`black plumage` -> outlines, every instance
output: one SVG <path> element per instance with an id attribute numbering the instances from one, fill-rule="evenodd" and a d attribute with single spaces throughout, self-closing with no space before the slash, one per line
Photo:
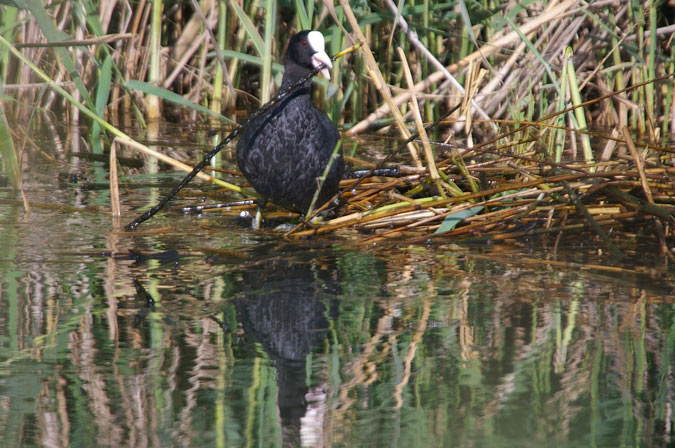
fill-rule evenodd
<path id="1" fill-rule="evenodd" d="M 236 154 L 239 167 L 253 188 L 268 200 L 279 205 L 298 212 L 306 212 L 318 187 L 319 177 L 323 174 L 339 137 L 337 129 L 325 114 L 311 103 L 311 80 L 309 80 L 246 127 L 236 147 Z M 282 90 L 295 83 L 320 64 L 331 67 L 330 60 L 324 50 L 323 36 L 318 31 L 302 31 L 291 38 L 286 54 Z M 318 207 L 327 201 L 336 193 L 344 171 L 342 151 L 333 162 L 314 207 Z M 328 75 L 328 70 L 324 69 L 321 74 Z"/>

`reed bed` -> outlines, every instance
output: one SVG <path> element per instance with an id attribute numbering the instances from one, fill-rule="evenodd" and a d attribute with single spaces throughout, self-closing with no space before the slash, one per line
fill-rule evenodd
<path id="1" fill-rule="evenodd" d="M 158 120 L 212 120 L 217 124 L 237 122 L 277 93 L 281 71 L 281 55 L 290 36 L 299 29 L 320 29 L 327 38 L 328 51 L 335 53 L 358 41 L 363 47 L 334 66 L 330 83 L 317 78 L 316 100 L 354 144 L 342 144 L 357 168 L 367 141 L 361 136 L 375 132 L 402 141 L 384 155 L 396 155 L 396 166 L 409 167 L 402 177 L 345 180 L 339 216 L 316 224 L 303 220 L 288 236 L 298 237 L 328 233 L 354 235 L 365 244 L 384 239 L 483 238 L 503 240 L 536 233 L 559 235 L 591 229 L 613 252 L 620 252 L 615 235 L 645 235 L 658 241 L 663 252 L 672 255 L 674 148 L 670 140 L 675 129 L 673 20 L 675 16 L 673 2 L 601 0 L 520 1 L 380 2 L 251 1 L 151 2 L 13 2 L 19 7 L 1 6 L 0 43 L 1 108 L 8 120 L 0 120 L 0 127 L 16 142 L 48 114 L 65 111 L 69 120 L 78 121 L 82 112 L 92 122 L 91 149 L 108 153 L 114 139 L 128 149 L 147 152 L 117 128 L 121 118 L 134 116 L 142 123 Z M 17 146 L 4 143 L 2 147 L 2 168 L 16 174 Z M 223 186 L 238 200 L 241 180 L 232 176 Z M 191 169 L 177 162 L 178 169 Z"/>

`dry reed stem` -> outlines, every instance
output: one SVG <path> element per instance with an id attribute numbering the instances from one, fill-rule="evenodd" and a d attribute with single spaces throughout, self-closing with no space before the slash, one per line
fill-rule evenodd
<path id="1" fill-rule="evenodd" d="M 364 56 L 369 73 L 373 80 L 377 89 L 382 95 L 397 124 L 398 129 L 404 139 L 409 139 L 411 134 L 404 121 L 400 111 L 392 98 L 390 90 L 381 73 L 378 65 L 367 42 L 366 38 L 363 34 L 347 0 L 340 0 L 340 3 L 343 7 L 345 14 L 352 28 L 352 32 L 356 35 L 357 41 L 361 43 L 361 51 Z M 418 167 L 422 167 L 417 148 L 415 144 L 410 142 L 407 146 L 414 163 Z"/>
<path id="2" fill-rule="evenodd" d="M 394 211 L 379 212 L 374 211 L 369 214 L 361 213 L 351 215 L 328 222 L 327 224 L 316 229 L 298 232 L 294 235 L 301 236 L 305 236 L 324 233 L 354 224 L 360 224 L 396 214 L 427 208 L 445 206 L 452 203 L 467 201 L 493 195 L 516 188 L 528 188 L 548 183 L 553 183 L 560 182 L 564 180 L 572 181 L 588 177 L 607 177 L 617 175 L 624 175 L 624 171 L 613 171 L 615 172 L 595 173 L 591 175 L 586 173 L 580 174 L 568 174 L 541 178 L 515 185 L 511 184 L 479 192 L 467 194 L 461 197 L 453 198 L 441 199 L 421 205 L 415 205 L 401 208 Z"/>
<path id="3" fill-rule="evenodd" d="M 466 66 L 471 62 L 488 56 L 509 45 L 520 40 L 519 36 L 514 30 L 504 36 L 496 39 L 477 50 L 456 63 L 452 64 L 445 68 L 451 73 L 455 72 L 460 68 Z M 551 21 L 560 16 L 566 13 L 569 9 L 578 4 L 578 0 L 568 0 L 561 3 L 556 7 L 530 20 L 519 28 L 522 34 L 527 34 L 542 26 L 546 25 Z M 377 120 L 389 113 L 392 109 L 388 103 L 385 103 L 367 117 L 346 132 L 349 136 L 358 134 L 368 128 Z M 428 76 L 426 79 L 416 84 L 411 92 L 417 93 L 422 92 L 434 84 L 440 81 L 444 76 L 443 72 L 437 71 Z M 409 99 L 411 93 L 409 91 L 400 94 L 393 98 L 393 105 L 397 107 Z M 341 4 L 348 2 L 341 0 Z"/>
<path id="4" fill-rule="evenodd" d="M 184 70 L 186 66 L 189 61 L 200 47 L 208 35 L 202 34 L 197 37 L 182 55 L 169 75 L 167 76 L 162 85 L 165 89 L 169 89 L 174 82 L 176 78 Z"/>
<path id="5" fill-rule="evenodd" d="M 115 138 L 111 144 L 110 153 L 109 175 L 111 208 L 111 212 L 113 219 L 121 217 L 121 210 L 119 190 L 119 185 L 116 150 L 117 138 Z"/>
<path id="6" fill-rule="evenodd" d="M 483 78 L 487 72 L 472 62 L 469 66 L 469 74 L 466 78 L 467 85 L 461 108 L 460 107 L 461 112 L 466 118 L 464 130 L 467 135 L 468 142 L 467 146 L 472 147 L 472 128 L 473 120 L 472 107 L 474 103 L 473 99 Z"/>
<path id="7" fill-rule="evenodd" d="M 522 237 L 548 234 L 553 233 L 578 231 L 589 227 L 584 223 L 575 223 L 573 224 L 567 224 L 559 226 L 547 228 L 537 228 L 520 231 L 507 231 L 499 233 L 495 233 L 487 235 L 485 234 L 471 238 L 467 238 L 467 240 L 487 240 L 496 241 L 515 240 Z M 602 226 L 608 226 L 617 225 L 628 220 L 629 218 L 636 217 L 638 213 L 632 212 L 628 212 L 614 219 L 610 218 L 601 220 L 597 220 L 598 224 Z M 429 235 L 413 240 L 419 242 L 438 237 L 449 237 L 457 235 L 454 232 L 452 233 L 437 235 Z"/>
<path id="8" fill-rule="evenodd" d="M 601 237 L 601 238 L 614 254 L 619 256 L 623 256 L 623 254 L 613 243 L 607 234 L 587 210 L 582 202 L 567 182 L 563 182 L 563 186 L 564 186 L 569 198 L 573 203 L 578 212 L 582 215 L 596 234 Z"/>
<path id="9" fill-rule="evenodd" d="M 403 230 L 409 230 L 434 221 L 437 221 L 457 212 L 478 206 L 495 206 L 499 205 L 509 207 L 503 201 L 509 199 L 521 197 L 525 197 L 533 193 L 538 195 L 542 192 L 536 189 L 526 191 L 502 196 L 498 198 L 456 207 L 443 213 L 435 213 L 435 216 L 428 216 L 424 219 L 418 220 L 408 224 L 401 228 L 392 229 L 372 237 L 365 238 L 360 241 L 361 245 L 386 237 L 391 233 Z M 517 214 L 527 209 L 531 204 L 527 204 L 524 208 L 509 208 L 495 212 L 491 212 L 465 219 L 463 222 L 468 223 L 479 219 L 485 221 L 477 224 L 469 224 L 461 227 L 461 233 L 469 232 L 475 228 L 484 228 L 498 220 L 502 220 L 509 216 Z M 560 188 L 550 190 L 550 192 L 561 190 Z M 377 220 L 372 223 L 379 223 Z M 368 225 L 363 226 L 368 228 Z"/>
<path id="10" fill-rule="evenodd" d="M 35 43 L 31 42 L 23 43 L 15 43 L 14 48 L 47 48 L 62 47 L 87 46 L 111 43 L 120 40 L 125 40 L 130 39 L 134 36 L 130 33 L 120 33 L 118 34 L 112 34 L 91 38 L 79 40 L 71 40 L 56 42 L 43 42 Z"/>
<path id="11" fill-rule="evenodd" d="M 116 140 L 120 143 L 134 148 L 146 154 L 154 157 L 168 164 L 188 173 L 194 169 L 189 165 L 184 163 L 162 153 L 154 150 L 133 140 L 118 137 Z M 205 173 L 201 172 L 196 175 L 198 177 L 209 182 L 212 182 L 229 189 L 229 185 L 218 179 L 212 177 Z"/>
<path id="12" fill-rule="evenodd" d="M 597 173 L 584 172 L 545 177 L 533 173 L 522 167 L 511 171 L 511 176 L 518 172 L 529 180 L 514 183 L 506 181 L 500 187 L 485 191 L 465 195 L 460 198 L 416 200 L 392 192 L 381 200 L 387 201 L 392 198 L 404 201 L 391 210 L 387 210 L 391 205 L 363 213 L 354 213 L 331 221 L 317 228 L 298 232 L 297 236 L 316 235 L 348 227 L 357 228 L 376 228 L 388 226 L 392 228 L 360 241 L 361 245 L 386 238 L 395 238 L 403 236 L 401 232 L 438 227 L 438 222 L 452 213 L 480 205 L 505 207 L 504 209 L 486 213 L 466 219 L 463 226 L 443 235 L 453 237 L 476 231 L 493 235 L 496 226 L 502 227 L 510 221 L 528 221 L 528 216 L 538 220 L 544 218 L 547 227 L 551 228 L 552 211 L 573 210 L 564 204 L 539 206 L 540 199 L 527 202 L 504 202 L 510 199 L 524 198 L 533 194 L 540 194 L 542 190 L 551 197 L 564 189 L 564 181 L 589 182 L 595 179 L 603 179 L 602 184 L 578 183 L 572 187 L 586 192 L 584 196 L 596 195 L 604 191 L 611 196 L 643 214 L 649 214 L 663 220 L 675 222 L 667 206 L 643 202 L 617 189 L 611 185 L 641 185 L 641 178 L 653 189 L 665 192 L 665 197 L 672 196 L 673 188 L 667 181 L 666 174 L 675 169 L 663 168 L 643 170 L 642 178 L 639 170 L 625 170 L 625 162 L 618 166 L 616 160 L 613 166 L 608 166 L 609 170 Z M 569 194 L 579 213 L 599 235 L 603 236 L 609 247 L 614 246 L 600 226 L 621 224 L 623 217 L 630 218 L 636 214 L 622 214 L 616 205 L 591 204 L 586 206 Z M 384 191 L 371 188 L 360 195 L 369 194 L 367 198 L 361 196 L 359 205 L 349 202 L 351 206 L 373 207 L 363 201 L 377 199 L 372 196 L 373 190 L 380 194 Z M 453 209 L 441 211 L 437 208 L 461 202 L 465 204 Z M 495 194 L 513 189 L 520 191 L 500 197 L 490 198 Z M 397 182 L 385 182 L 393 189 Z M 599 215 L 597 222 L 590 215 Z M 481 198 L 482 202 L 470 203 Z M 542 167 L 533 165 L 534 170 Z"/>
<path id="13" fill-rule="evenodd" d="M 230 78 L 228 68 L 224 60 L 218 45 L 218 40 L 213 33 L 212 28 L 217 22 L 217 8 L 215 3 L 211 3 L 208 7 L 212 16 L 210 21 L 205 17 L 199 5 L 196 0 L 192 0 L 193 9 L 203 25 L 205 30 L 213 45 L 217 60 L 222 69 L 224 81 L 229 90 L 229 94 L 226 99 L 230 98 L 234 99 L 236 94 L 235 90 Z M 204 2 L 204 6 L 207 7 L 206 2 Z"/>
<path id="14" fill-rule="evenodd" d="M 462 94 L 464 94 L 464 88 L 433 54 L 421 43 L 417 37 L 416 33 L 411 31 L 404 17 L 400 14 L 398 21 L 398 25 L 406 34 L 413 47 L 417 48 L 432 65 L 443 74 L 448 81 Z M 490 120 L 489 115 L 471 98 L 471 102 L 480 116 L 486 120 Z M 386 0 L 386 3 L 389 8 L 395 15 L 398 11 L 397 7 L 392 0 Z M 391 36 L 393 36 L 394 29 L 397 24 L 394 24 Z M 411 93 L 411 97 L 416 95 L 415 93 Z M 411 84 L 408 88 L 412 88 Z"/>
<path id="15" fill-rule="evenodd" d="M 607 194 L 622 203 L 630 207 L 633 207 L 639 210 L 640 212 L 654 216 L 668 222 L 675 224 L 675 217 L 673 212 L 669 211 L 662 205 L 656 205 L 643 201 L 638 198 L 620 190 L 614 186 L 610 186 L 606 188 Z M 672 195 L 667 196 L 672 198 Z"/>
<path id="16" fill-rule="evenodd" d="M 383 184 L 372 187 L 370 187 L 365 191 L 351 198 L 352 201 L 356 201 L 368 198 L 368 197 L 391 188 L 399 184 L 406 182 L 412 182 L 420 179 L 422 177 L 416 174 L 415 175 L 407 176 L 399 178 L 396 178 Z M 360 188 L 367 188 L 367 185 L 361 185 Z"/>
<path id="17" fill-rule="evenodd" d="M 533 123 L 542 123 L 558 116 L 570 112 L 579 108 L 584 108 L 589 105 L 605 100 L 621 93 L 634 90 L 642 87 L 648 84 L 654 83 L 672 77 L 675 73 L 670 73 L 665 75 L 627 87 L 615 92 L 595 98 L 567 108 L 559 112 L 555 112 L 540 119 Z M 475 150 L 483 148 L 487 146 L 495 144 L 502 139 L 523 131 L 533 125 L 525 124 L 524 125 L 477 145 L 473 149 Z M 671 150 L 666 148 L 654 147 L 656 149 L 670 153 L 675 153 L 675 150 Z M 652 147 L 654 146 L 645 144 L 644 147 Z M 517 157 L 519 156 L 512 155 L 512 157 Z M 547 164 L 552 164 L 551 162 L 547 162 Z"/>
<path id="18" fill-rule="evenodd" d="M 411 92 L 410 100 L 412 107 L 414 120 L 422 143 L 430 177 L 435 183 L 440 177 L 435 162 L 429 139 L 424 126 L 416 96 Z M 405 77 L 410 90 L 415 86 L 405 54 L 402 48 L 398 46 L 397 50 L 404 70 Z M 439 191 L 444 192 L 439 187 Z"/>
<path id="19" fill-rule="evenodd" d="M 642 186 L 643 191 L 647 200 L 650 204 L 654 204 L 652 193 L 645 175 L 643 163 L 642 162 L 632 138 L 630 132 L 626 126 L 623 126 L 621 130 L 626 140 L 627 145 L 636 166 L 640 179 Z"/>

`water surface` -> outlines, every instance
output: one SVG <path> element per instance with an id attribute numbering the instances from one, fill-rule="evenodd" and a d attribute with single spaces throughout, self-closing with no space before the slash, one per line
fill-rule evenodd
<path id="1" fill-rule="evenodd" d="M 672 443 L 675 396 L 674 272 L 653 247 L 636 247 L 621 263 L 608 258 L 590 235 L 569 236 L 557 248 L 548 240 L 519 240 L 503 245 L 460 246 L 442 239 L 425 244 L 358 245 L 353 239 L 330 237 L 293 243 L 270 231 L 254 232 L 245 220 L 219 215 L 184 217 L 178 206 L 198 203 L 200 198 L 180 197 L 164 212 L 131 234 L 115 230 L 110 216 L 106 165 L 82 157 L 94 150 L 73 133 L 35 135 L 39 147 L 24 152 L 24 189 L 33 206 L 28 217 L 9 186 L 0 187 L 0 446 L 32 446 L 434 446 L 666 446 Z M 148 168 L 124 168 L 122 202 L 125 223 L 153 204 L 182 176 L 160 167 L 160 174 L 147 174 Z M 175 154 L 187 160 L 200 157 L 193 141 L 209 146 L 205 132 L 182 129 L 162 131 Z M 223 154 L 226 166 L 232 154 Z"/>

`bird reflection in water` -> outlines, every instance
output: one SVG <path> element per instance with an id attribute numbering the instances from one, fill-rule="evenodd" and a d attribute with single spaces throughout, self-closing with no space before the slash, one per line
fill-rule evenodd
<path id="1" fill-rule="evenodd" d="M 328 318 L 335 319 L 336 305 L 329 297 L 337 295 L 338 280 L 330 277 L 335 270 L 327 270 L 322 262 L 323 269 L 312 263 L 290 263 L 278 260 L 243 272 L 243 297 L 234 301 L 238 317 L 247 336 L 260 343 L 275 365 L 277 374 L 278 402 L 284 446 L 302 446 L 313 445 L 317 436 L 315 429 L 322 422 L 312 421 L 316 416 L 320 416 L 323 403 L 313 408 L 312 417 L 306 415 L 308 408 L 308 394 L 315 398 L 323 396 L 321 388 L 310 391 L 307 382 L 307 371 L 306 364 L 308 355 L 325 341 L 329 324 Z"/>

